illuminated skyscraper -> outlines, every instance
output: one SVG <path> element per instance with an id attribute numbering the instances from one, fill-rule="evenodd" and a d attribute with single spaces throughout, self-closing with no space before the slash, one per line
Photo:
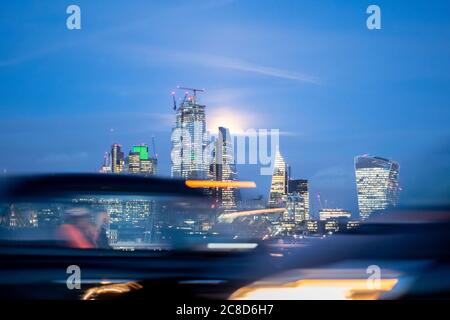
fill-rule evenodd
<path id="1" fill-rule="evenodd" d="M 140 173 L 140 156 L 139 152 L 135 152 L 131 151 L 130 152 L 127 159 L 128 172 L 131 173 L 136 174 Z"/>
<path id="2" fill-rule="evenodd" d="M 206 132 L 205 109 L 205 105 L 201 105 L 197 103 L 195 94 L 192 96 L 186 96 L 185 100 L 178 108 L 176 114 L 176 121 L 175 126 L 172 131 L 172 150 L 171 154 L 172 160 L 172 166 L 171 171 L 172 177 L 188 179 L 204 179 L 208 178 L 209 166 L 209 161 L 205 154 L 208 141 L 208 136 Z"/>
<path id="3" fill-rule="evenodd" d="M 223 127 L 219 127 L 219 131 L 214 150 L 214 160 L 212 174 L 215 181 L 232 181 L 237 180 L 236 167 L 234 160 L 232 140 L 228 129 Z M 235 211 L 238 195 L 238 190 L 234 188 L 218 188 L 215 192 L 220 205 L 224 210 L 226 212 Z"/>
<path id="4" fill-rule="evenodd" d="M 289 193 L 286 199 L 286 210 L 283 215 L 283 221 L 284 223 L 288 222 L 292 223 L 296 225 L 306 220 L 309 220 L 309 214 L 306 213 L 305 202 L 303 196 L 296 192 L 294 193 Z"/>
<path id="5" fill-rule="evenodd" d="M 370 216 L 372 212 L 379 210 L 383 210 L 391 206 L 395 206 L 398 199 L 398 191 L 399 165 L 397 162 L 379 157 L 374 157 L 367 155 L 363 155 L 355 158 L 355 169 L 359 211 L 361 219 L 366 219 Z"/>
<path id="6" fill-rule="evenodd" d="M 279 151 L 277 147 L 271 185 L 269 197 L 269 207 L 281 207 L 284 205 L 288 191 L 289 168 Z"/>
<path id="7" fill-rule="evenodd" d="M 110 245 L 119 242 L 142 243 L 147 243 L 152 240 L 153 220 L 157 210 L 155 200 L 145 199 L 130 199 L 108 198 L 88 198 L 73 199 L 76 203 L 85 207 L 97 208 L 107 213 L 108 217 L 107 232 Z"/>
<path id="8" fill-rule="evenodd" d="M 111 148 L 111 172 L 114 173 L 121 173 L 124 169 L 124 165 L 125 161 L 124 160 L 124 154 L 121 150 L 121 145 L 119 144 L 113 144 Z"/>
<path id="9" fill-rule="evenodd" d="M 304 213 L 305 220 L 311 219 L 310 218 L 309 193 L 308 184 L 308 180 L 304 179 L 292 179 L 294 180 L 289 180 L 288 186 L 288 190 L 289 194 L 296 194 L 300 195 L 302 200 L 304 203 L 303 207 L 305 212 Z"/>
<path id="10" fill-rule="evenodd" d="M 133 147 L 129 154 L 127 159 L 128 171 L 130 173 L 137 174 L 152 175 L 156 174 L 157 159 L 149 157 L 149 149 L 147 145 L 142 144 L 142 145 L 133 146 Z"/>
<path id="11" fill-rule="evenodd" d="M 157 158 L 153 157 L 152 158 L 144 159 L 145 160 L 140 160 L 140 171 L 142 174 L 149 175 L 156 175 L 157 173 L 157 165 L 158 163 Z"/>

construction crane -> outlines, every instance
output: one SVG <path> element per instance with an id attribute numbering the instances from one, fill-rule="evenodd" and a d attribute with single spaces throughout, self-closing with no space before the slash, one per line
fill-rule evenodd
<path id="1" fill-rule="evenodd" d="M 176 94 L 175 91 L 172 91 L 173 105 L 173 110 L 175 111 L 180 109 L 184 107 L 187 100 L 189 100 L 192 104 L 196 104 L 197 92 L 205 92 L 205 89 L 191 88 L 187 87 L 177 86 L 178 91 L 179 90 L 185 90 L 185 93 L 182 102 L 177 106 L 176 98 Z M 183 129 L 184 125 L 183 123 L 184 121 L 184 117 L 183 112 L 181 112 L 180 117 L 181 126 Z M 193 94 L 193 96 L 189 96 L 189 95 L 190 90 Z M 181 148 L 181 155 L 183 155 L 183 148 Z M 181 161 L 181 168 L 183 168 L 183 161 Z M 183 135 L 179 138 L 183 141 Z"/>
<path id="2" fill-rule="evenodd" d="M 186 91 L 183 98 L 182 102 L 177 106 L 176 97 L 176 96 L 175 92 L 172 92 L 173 102 L 173 110 L 176 111 L 178 107 L 180 108 L 185 105 L 187 98 L 188 100 L 189 93 L 190 92 Z"/>
<path id="3" fill-rule="evenodd" d="M 317 196 L 318 201 L 320 208 L 321 211 L 323 208 L 323 207 L 320 194 L 318 191 Z"/>
<path id="4" fill-rule="evenodd" d="M 205 89 L 192 88 L 186 87 L 177 86 L 177 89 L 181 90 L 185 90 L 185 99 L 188 95 L 190 90 L 193 94 L 193 103 L 196 103 L 197 93 L 198 92 L 205 92 Z"/>
<path id="5" fill-rule="evenodd" d="M 177 89 L 189 91 L 192 91 L 193 93 L 193 97 L 196 98 L 197 92 L 205 92 L 205 89 L 192 88 L 177 86 Z"/>
<path id="6" fill-rule="evenodd" d="M 157 158 L 156 148 L 155 137 L 156 136 L 152 136 L 152 145 L 154 158 Z"/>
<path id="7" fill-rule="evenodd" d="M 176 96 L 175 91 L 172 91 L 171 96 L 172 94 L 173 102 L 173 109 L 174 111 L 178 108 L 177 107 L 176 99 L 175 94 Z"/>
<path id="8" fill-rule="evenodd" d="M 184 106 L 184 105 L 189 98 L 190 102 L 191 100 L 195 105 L 197 96 L 197 92 L 205 92 L 205 89 L 192 88 L 177 86 L 177 89 L 181 90 L 185 90 L 184 96 L 182 102 L 177 106 L 176 98 L 176 94 L 175 91 L 172 91 L 173 103 L 173 109 L 174 111 Z M 193 93 L 192 97 L 189 96 L 189 92 Z"/>

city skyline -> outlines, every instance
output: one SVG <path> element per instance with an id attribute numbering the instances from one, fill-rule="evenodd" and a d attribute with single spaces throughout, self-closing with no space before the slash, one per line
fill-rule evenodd
<path id="1" fill-rule="evenodd" d="M 335 5 L 333 1 L 279 4 L 251 1 L 228 1 L 212 4 L 201 0 L 194 12 L 203 18 L 187 23 L 179 18 L 173 24 L 173 16 L 192 14 L 194 9 L 180 1 L 170 7 L 162 2 L 153 4 L 138 1 L 133 9 L 115 4 L 106 11 L 98 4 L 82 1 L 83 29 L 69 32 L 65 27 L 65 7 L 57 3 L 48 4 L 38 14 L 30 7 L 9 3 L 3 6 L 4 15 L 14 11 L 17 23 L 12 25 L 7 20 L 0 20 L 5 50 L 0 50 L 0 81 L 4 89 L 0 94 L 1 135 L 0 147 L 4 152 L 0 160 L 0 170 L 7 173 L 80 171 L 91 172 L 98 170 L 102 155 L 114 142 L 121 142 L 124 151 L 139 143 L 150 144 L 152 136 L 157 136 L 160 175 L 170 175 L 170 129 L 174 117 L 170 92 L 178 83 L 207 89 L 200 99 L 208 106 L 207 122 L 215 133 L 219 124 L 230 128 L 231 133 L 250 128 L 277 128 L 281 130 L 280 147 L 295 176 L 310 180 L 311 196 L 320 193 L 330 206 L 357 210 L 353 156 L 368 153 L 396 160 L 402 165 L 402 194 L 399 204 L 441 203 L 447 199 L 449 187 L 445 174 L 448 169 L 448 112 L 446 94 L 450 89 L 448 82 L 448 39 L 450 27 L 445 15 L 449 3 L 437 1 L 425 6 L 410 1 L 380 1 L 384 19 L 382 31 L 369 31 L 365 26 L 367 4 L 355 2 Z M 257 180 L 258 193 L 265 194 L 270 184 L 270 177 L 260 176 L 257 166 L 237 167 L 241 180 Z M 317 202 L 312 196 L 311 204 L 317 212 Z M 434 19 L 432 25 L 427 18 L 431 13 Z M 135 18 L 124 21 L 123 15 Z"/>
<path id="2" fill-rule="evenodd" d="M 267 196 L 267 208 L 283 207 L 287 209 L 283 215 L 285 226 L 292 226 L 302 221 L 318 218 L 323 221 L 322 214 L 328 210 L 336 212 L 338 217 L 343 212 L 348 212 L 348 218 L 353 218 L 365 220 L 374 212 L 387 209 L 397 205 L 401 188 L 399 186 L 399 164 L 394 161 L 377 156 L 362 155 L 354 158 L 355 168 L 355 183 L 357 191 L 358 210 L 352 214 L 350 210 L 329 206 L 326 200 L 324 206 L 318 192 L 317 197 L 319 206 L 315 212 L 310 212 L 310 187 L 307 179 L 293 179 L 291 175 L 291 168 L 280 153 L 279 144 L 275 144 L 275 151 L 269 150 L 272 158 L 271 165 L 272 170 L 271 183 Z M 237 180 L 236 162 L 234 158 L 235 153 L 240 151 L 234 149 L 234 137 L 230 135 L 229 129 L 219 125 L 217 137 L 211 136 L 210 132 L 206 130 L 206 105 L 199 104 L 197 100 L 197 91 L 204 92 L 204 89 L 181 88 L 186 90 L 183 99 L 178 104 L 173 92 L 173 108 L 176 112 L 175 119 L 175 124 L 172 128 L 171 172 L 172 178 L 200 180 L 231 181 Z M 151 175 L 156 175 L 157 155 L 153 137 L 153 151 L 145 144 L 134 145 L 126 158 L 120 144 L 112 144 L 110 153 L 106 152 L 103 164 L 98 172 L 105 173 L 125 173 Z M 241 206 L 238 202 L 238 191 L 232 188 L 218 189 L 213 188 L 208 192 L 215 197 L 219 205 L 225 213 L 237 211 Z M 251 153 L 257 150 L 251 150 L 251 141 L 245 141 L 248 146 L 243 149 Z M 150 158 L 150 152 L 154 154 L 154 158 Z"/>

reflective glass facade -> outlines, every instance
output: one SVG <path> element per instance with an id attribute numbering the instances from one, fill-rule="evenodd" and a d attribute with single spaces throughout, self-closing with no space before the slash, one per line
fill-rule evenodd
<path id="1" fill-rule="evenodd" d="M 216 141 L 214 153 L 213 176 L 216 181 L 232 181 L 237 180 L 236 165 L 235 165 L 232 140 L 228 129 L 223 127 L 219 127 L 218 137 Z M 218 188 L 215 192 L 221 208 L 226 212 L 236 211 L 237 206 L 238 190 L 235 188 Z"/>
<path id="2" fill-rule="evenodd" d="M 277 148 L 272 179 L 270 190 L 269 201 L 269 207 L 283 207 L 286 199 L 288 188 L 288 184 L 289 176 L 288 171 L 288 166 L 285 161 L 278 149 Z"/>
<path id="3" fill-rule="evenodd" d="M 383 210 L 389 207 L 397 205 L 399 184 L 398 183 L 399 173 L 399 163 L 383 158 L 364 155 L 355 158 L 355 169 L 359 211 L 361 220 L 367 219 L 374 211 Z"/>
<path id="4" fill-rule="evenodd" d="M 194 98 L 184 103 L 177 109 L 175 126 L 172 132 L 172 150 L 171 154 L 172 162 L 172 166 L 171 171 L 172 177 L 190 179 L 208 179 L 209 165 L 208 159 L 206 159 L 205 152 L 208 141 L 208 137 L 206 131 L 205 110 L 205 106 L 197 104 Z"/>

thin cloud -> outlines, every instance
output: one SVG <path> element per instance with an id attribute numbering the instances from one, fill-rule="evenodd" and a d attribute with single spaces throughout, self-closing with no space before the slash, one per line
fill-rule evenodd
<path id="1" fill-rule="evenodd" d="M 317 84 L 317 80 L 313 77 L 303 74 L 297 72 L 293 72 L 286 70 L 270 67 L 253 64 L 245 61 L 233 59 L 222 57 L 209 57 L 209 63 L 220 67 L 232 69 L 259 74 L 273 77 L 310 83 Z"/>
<path id="2" fill-rule="evenodd" d="M 66 47 L 65 45 L 54 45 L 56 46 L 45 47 L 47 48 L 42 48 L 26 53 L 2 60 L 0 60 L 0 67 L 6 67 L 15 65 L 19 65 L 23 63 L 43 57 L 55 52 L 56 52 Z"/>
<path id="3" fill-rule="evenodd" d="M 228 69 L 271 77 L 319 85 L 319 81 L 316 77 L 303 73 L 279 68 L 266 66 L 257 64 L 240 59 L 232 58 L 218 55 L 196 52 L 187 52 L 183 50 L 177 51 L 155 46 L 148 46 L 131 45 L 122 47 L 122 49 L 128 58 L 132 54 L 140 64 L 144 61 L 150 64 L 164 62 L 173 64 L 175 62 L 186 64 L 192 64 L 200 66 Z M 113 51 L 117 53 L 117 48 Z"/>
<path id="4" fill-rule="evenodd" d="M 0 67 L 6 67 L 18 65 L 44 57 L 45 57 L 51 54 L 58 53 L 65 50 L 79 46 L 92 44 L 93 43 L 97 43 L 104 38 L 121 33 L 134 30 L 145 27 L 146 20 L 138 20 L 121 25 L 110 27 L 94 32 L 92 32 L 86 36 L 82 40 L 70 41 L 59 41 L 49 45 L 32 49 L 28 49 L 27 52 L 21 53 L 15 56 L 7 58 L 0 58 Z"/>
<path id="5" fill-rule="evenodd" d="M 194 53 L 189 53 L 183 52 L 182 54 L 174 52 L 170 53 L 171 57 L 180 61 L 193 63 L 201 65 L 229 69 L 257 74 L 290 80 L 314 84 L 319 84 L 318 79 L 312 76 L 302 73 L 278 68 L 265 66 L 256 64 L 239 59 L 232 58 L 221 56 L 208 54 Z"/>

